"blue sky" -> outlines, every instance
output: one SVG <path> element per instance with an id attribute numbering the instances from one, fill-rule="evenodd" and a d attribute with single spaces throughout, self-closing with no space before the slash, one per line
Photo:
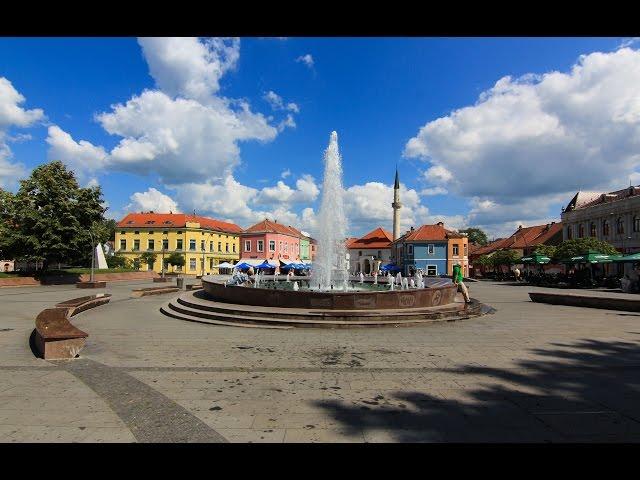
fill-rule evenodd
<path id="1" fill-rule="evenodd" d="M 245 228 L 265 216 L 314 232 L 322 178 L 322 156 L 332 130 L 339 132 L 351 234 L 359 235 L 380 225 L 391 228 L 391 188 L 396 163 L 403 183 L 403 228 L 443 220 L 451 227 L 481 226 L 494 235 L 505 235 L 519 225 L 558 220 L 561 205 L 568 202 L 572 191 L 622 188 L 637 176 L 640 112 L 640 63 L 634 42 L 619 38 L 246 38 L 209 43 L 202 39 L 139 41 L 133 38 L 0 38 L 0 78 L 6 79 L 0 97 L 0 186 L 15 190 L 15 179 L 50 159 L 61 159 L 77 171 L 81 184 L 101 184 L 111 217 L 142 209 L 192 211 L 234 221 Z M 574 173 L 588 164 L 593 172 Z M 602 175 L 614 164 L 618 173 Z M 620 126 L 618 134 L 611 134 L 611 125 Z"/>

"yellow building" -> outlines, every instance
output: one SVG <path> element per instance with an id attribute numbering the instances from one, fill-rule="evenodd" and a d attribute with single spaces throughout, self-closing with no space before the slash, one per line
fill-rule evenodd
<path id="1" fill-rule="evenodd" d="M 117 253 L 126 257 L 143 270 L 149 270 L 150 266 L 145 264 L 140 257 L 145 252 L 153 252 L 157 256 L 151 268 L 159 274 L 162 270 L 162 258 L 177 253 L 184 255 L 185 263 L 183 268 L 169 266 L 165 271 L 193 275 L 200 275 L 219 272 L 215 265 L 225 262 L 236 263 L 240 256 L 240 234 L 242 230 L 238 225 L 205 217 L 185 214 L 160 214 L 152 212 L 130 213 L 117 224 L 115 235 L 115 249 Z"/>

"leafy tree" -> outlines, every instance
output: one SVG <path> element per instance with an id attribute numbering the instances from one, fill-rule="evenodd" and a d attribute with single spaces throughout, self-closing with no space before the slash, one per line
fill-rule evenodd
<path id="1" fill-rule="evenodd" d="M 13 252 L 13 244 L 14 240 L 13 235 L 13 225 L 14 197 L 12 193 L 0 188 L 0 258 L 12 258 L 15 256 Z"/>
<path id="2" fill-rule="evenodd" d="M 43 261 L 43 269 L 47 269 L 49 264 L 55 262 L 78 263 L 89 263 L 92 255 L 92 233 L 94 242 L 100 241 L 96 227 L 103 219 L 102 193 L 100 187 L 80 188 L 72 171 L 68 170 L 62 162 L 54 161 L 35 168 L 28 179 L 21 180 L 18 192 L 10 198 L 7 194 L 2 194 L 2 203 L 10 203 L 9 213 L 2 213 L 7 217 L 3 223 L 11 225 L 10 232 L 6 241 L 9 250 L 15 258 Z"/>
<path id="3" fill-rule="evenodd" d="M 109 268 L 123 268 L 127 269 L 132 268 L 132 263 L 129 259 L 122 255 L 116 254 L 106 258 L 107 264 Z"/>
<path id="4" fill-rule="evenodd" d="M 551 245 L 547 245 L 541 244 L 536 247 L 533 253 L 536 254 L 544 255 L 550 258 L 555 258 L 556 254 L 557 246 Z"/>
<path id="5" fill-rule="evenodd" d="M 502 266 L 509 266 L 518 262 L 518 260 L 521 258 L 517 251 L 511 250 L 497 250 L 490 258 L 493 265 L 498 268 Z"/>
<path id="6" fill-rule="evenodd" d="M 565 259 L 585 253 L 589 250 L 597 251 L 599 253 L 611 255 L 619 254 L 615 247 L 607 242 L 599 240 L 593 237 L 585 237 L 576 239 L 566 240 L 556 247 L 555 254 L 555 258 L 560 260 Z"/>
<path id="7" fill-rule="evenodd" d="M 97 241 L 103 243 L 107 241 L 115 241 L 115 232 L 117 223 L 116 220 L 110 219 L 104 219 L 96 224 L 95 228 L 96 232 Z"/>
<path id="8" fill-rule="evenodd" d="M 157 257 L 157 254 L 153 252 L 145 252 L 141 254 L 140 259 L 141 261 L 149 266 L 149 269 L 152 269 Z"/>
<path id="9" fill-rule="evenodd" d="M 488 238 L 486 234 L 482 229 L 471 227 L 463 230 L 459 230 L 460 233 L 466 233 L 470 243 L 474 243 L 474 244 L 483 246 L 488 244 Z"/>
<path id="10" fill-rule="evenodd" d="M 182 267 L 186 264 L 185 258 L 182 254 L 175 252 L 165 258 L 165 264 L 167 265 L 171 265 L 175 267 L 178 266 Z"/>
<path id="11" fill-rule="evenodd" d="M 493 264 L 491 257 L 487 255 L 481 255 L 481 256 L 477 258 L 474 262 L 476 265 L 484 267 L 492 266 Z"/>

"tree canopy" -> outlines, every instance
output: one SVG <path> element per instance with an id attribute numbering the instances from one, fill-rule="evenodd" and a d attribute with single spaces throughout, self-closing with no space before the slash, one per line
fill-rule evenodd
<path id="1" fill-rule="evenodd" d="M 95 243 L 107 240 L 106 234 L 107 230 L 98 228 L 104 219 L 103 215 L 106 209 L 103 205 L 102 193 L 100 186 L 80 188 L 73 173 L 61 161 L 54 161 L 34 168 L 29 178 L 20 181 L 20 186 L 16 194 L 4 191 L 0 191 L 0 219 L 1 247 L 4 256 L 11 258 L 42 261 L 45 269 L 51 262 L 84 263 L 91 260 L 92 250 L 91 232 Z"/>
<path id="2" fill-rule="evenodd" d="M 593 250 L 605 254 L 612 255 L 619 254 L 615 247 L 607 242 L 599 240 L 593 237 L 588 237 L 584 238 L 566 240 L 556 247 L 554 258 L 560 260 L 570 258 L 585 253 L 589 250 Z"/>
<path id="3" fill-rule="evenodd" d="M 557 247 L 558 246 L 541 244 L 537 246 L 536 247 L 533 253 L 536 254 L 544 255 L 550 258 L 555 258 Z"/>
<path id="4" fill-rule="evenodd" d="M 463 230 L 459 230 L 460 233 L 466 233 L 469 240 L 469 242 L 482 246 L 487 245 L 488 241 L 488 237 L 484 231 L 478 228 L 472 227 Z"/>
<path id="5" fill-rule="evenodd" d="M 508 266 L 517 263 L 520 258 L 521 258 L 517 251 L 511 250 L 497 250 L 490 258 L 494 266 L 498 267 L 504 265 Z"/>

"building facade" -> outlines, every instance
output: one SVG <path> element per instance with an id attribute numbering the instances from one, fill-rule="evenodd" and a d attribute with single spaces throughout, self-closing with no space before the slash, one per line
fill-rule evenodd
<path id="1" fill-rule="evenodd" d="M 242 232 L 241 239 L 241 260 L 250 263 L 256 263 L 255 260 L 281 260 L 286 263 L 297 261 L 301 260 L 300 253 L 300 240 L 303 235 L 296 228 L 265 219 L 265 220 L 254 225 Z"/>
<path id="2" fill-rule="evenodd" d="M 634 253 L 640 251 L 640 186 L 633 186 L 620 190 L 608 193 L 592 192 L 578 192 L 563 210 L 561 215 L 563 227 L 562 238 L 566 240 L 578 238 L 593 237 L 611 244 L 622 253 Z"/>
<path id="3" fill-rule="evenodd" d="M 464 276 L 468 276 L 468 238 L 464 235 L 445 228 L 443 222 L 432 225 L 423 225 L 417 229 L 413 228 L 392 243 L 391 250 L 392 259 L 402 270 L 403 276 L 412 275 L 416 270 L 420 270 L 425 274 L 430 276 L 449 275 L 453 274 L 453 265 L 457 264 L 461 265 Z"/>
<path id="4" fill-rule="evenodd" d="M 117 254 L 125 256 L 142 270 L 153 270 L 159 273 L 162 271 L 162 258 L 177 252 L 185 257 L 185 267 L 170 266 L 168 270 L 191 275 L 199 275 L 217 273 L 216 265 L 225 262 L 236 263 L 240 257 L 240 236 L 242 229 L 237 225 L 206 217 L 183 214 L 160 214 L 152 212 L 129 213 L 117 224 L 115 236 L 115 250 Z M 140 259 L 143 252 L 152 252 L 156 254 L 155 262 L 151 265 L 147 265 Z"/>
<path id="5" fill-rule="evenodd" d="M 347 247 L 350 257 L 350 273 L 355 274 L 361 273 L 368 275 L 379 270 L 382 264 L 390 263 L 391 255 L 392 234 L 380 227 L 379 227 L 360 238 L 352 238 L 347 241 Z"/>

